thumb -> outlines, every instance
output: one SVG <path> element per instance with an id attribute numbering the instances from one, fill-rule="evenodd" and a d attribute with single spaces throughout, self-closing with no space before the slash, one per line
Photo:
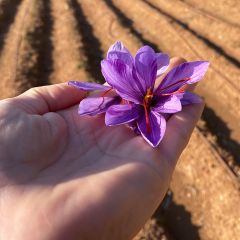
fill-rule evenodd
<path id="1" fill-rule="evenodd" d="M 67 83 L 58 84 L 47 86 L 33 88 L 16 97 L 11 99 L 12 103 L 19 108 L 28 113 L 33 114 L 38 114 L 42 115 L 48 112 L 53 112 L 65 109 L 79 103 L 81 99 L 85 97 L 85 92 L 77 89 L 71 86 L 67 85 Z"/>

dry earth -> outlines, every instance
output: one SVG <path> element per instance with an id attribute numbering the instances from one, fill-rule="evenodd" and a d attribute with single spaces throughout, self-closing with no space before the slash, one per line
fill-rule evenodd
<path id="1" fill-rule="evenodd" d="M 104 56 L 110 44 L 117 40 L 121 40 L 133 53 L 143 44 L 151 45 L 157 51 L 167 52 L 172 56 L 181 56 L 189 60 L 205 59 L 210 61 L 211 66 L 205 79 L 198 87 L 197 92 L 206 99 L 206 108 L 186 150 L 182 155 L 171 183 L 172 201 L 167 210 L 158 209 L 135 239 L 171 239 L 194 240 L 198 239 L 209 240 L 238 240 L 240 235 L 240 130 L 240 20 L 240 0 L 214 0 L 210 1 L 184 0 L 78 0 L 0 0 L 0 70 L 1 74 L 0 89 L 0 99 L 14 96 L 31 87 L 62 82 L 72 79 L 76 79 L 84 81 L 103 81 L 100 70 L 100 61 Z"/>

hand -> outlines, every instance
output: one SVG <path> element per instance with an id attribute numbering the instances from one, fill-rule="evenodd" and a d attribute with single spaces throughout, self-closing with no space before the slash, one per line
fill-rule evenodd
<path id="1" fill-rule="evenodd" d="M 80 117 L 77 113 L 78 104 L 85 94 L 66 84 L 56 85 L 34 88 L 17 97 L 0 101 L 0 239 L 7 240 L 28 240 L 105 239 L 130 239 L 137 233 L 161 202 L 167 190 L 176 162 L 187 143 L 195 125 L 201 114 L 204 104 L 197 104 L 185 107 L 181 112 L 174 115 L 168 120 L 166 134 L 159 147 L 153 150 L 140 136 L 136 136 L 132 131 L 124 126 L 110 127 L 105 127 L 103 116 L 93 117 Z M 184 60 L 174 58 L 171 62 L 172 67 Z"/>

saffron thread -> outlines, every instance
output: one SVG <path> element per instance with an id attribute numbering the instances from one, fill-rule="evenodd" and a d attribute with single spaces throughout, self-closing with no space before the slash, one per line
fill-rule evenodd
<path id="1" fill-rule="evenodd" d="M 143 103 L 145 113 L 145 117 L 147 130 L 147 133 L 150 133 L 151 132 L 151 128 L 149 118 L 147 107 L 146 103 L 144 100 L 144 105 Z"/>
<path id="2" fill-rule="evenodd" d="M 189 79 L 190 81 L 190 78 L 186 78 L 181 80 L 180 80 L 170 85 L 169 85 L 166 87 L 162 89 L 159 90 L 161 91 L 165 90 L 179 83 L 188 81 Z"/>
<path id="3" fill-rule="evenodd" d="M 112 86 L 111 88 L 107 90 L 101 94 L 102 100 L 102 101 L 98 107 L 99 108 L 101 109 L 101 105 L 102 106 L 104 102 L 104 98 L 107 94 L 109 92 L 113 89 Z"/>

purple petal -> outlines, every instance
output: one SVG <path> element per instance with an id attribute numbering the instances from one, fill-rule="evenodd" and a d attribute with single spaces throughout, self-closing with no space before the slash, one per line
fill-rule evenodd
<path id="1" fill-rule="evenodd" d="M 169 60 L 170 62 L 169 56 L 166 54 L 161 53 L 157 53 L 156 55 L 157 61 L 157 77 L 158 77 L 164 73 L 165 72 L 169 65 Z"/>
<path id="2" fill-rule="evenodd" d="M 124 47 L 124 45 L 119 41 L 118 41 L 112 45 L 109 49 L 107 55 L 107 60 L 114 60 L 119 59 L 123 61 L 123 62 L 131 67 L 132 67 L 134 61 L 132 56 L 128 49 Z"/>
<path id="3" fill-rule="evenodd" d="M 146 122 L 145 115 L 143 114 L 140 119 L 139 117 L 138 123 L 138 127 L 143 137 L 150 145 L 154 147 L 158 146 L 164 135 L 166 128 L 166 121 L 163 116 L 156 112 L 152 111 L 149 112 L 150 131 L 148 130 Z"/>
<path id="4" fill-rule="evenodd" d="M 209 65 L 209 62 L 203 61 L 195 61 L 193 62 L 186 62 L 177 66 L 170 71 L 164 78 L 158 87 L 155 91 L 157 93 L 166 93 L 173 92 L 177 90 L 181 87 L 186 84 L 191 84 L 201 80 L 206 72 Z"/>
<path id="5" fill-rule="evenodd" d="M 201 97 L 200 97 L 197 95 L 193 93 L 189 92 L 183 92 L 185 93 L 181 93 L 176 95 L 181 102 L 182 106 L 183 105 L 193 104 L 202 103 L 202 101 Z"/>
<path id="6" fill-rule="evenodd" d="M 83 82 L 75 81 L 71 80 L 73 81 L 69 81 L 68 84 L 69 85 L 73 86 L 81 90 L 89 91 L 100 90 L 107 90 L 111 88 L 110 86 L 107 86 L 95 83 Z"/>
<path id="7" fill-rule="evenodd" d="M 101 63 L 102 73 L 105 79 L 117 92 L 121 97 L 129 101 L 131 101 L 135 103 L 140 103 L 142 100 L 144 96 L 144 92 L 141 91 L 138 87 L 136 83 L 136 81 L 133 77 L 132 73 L 132 69 L 121 60 L 117 59 L 112 61 L 106 60 L 102 60 Z"/>
<path id="8" fill-rule="evenodd" d="M 161 113 L 174 113 L 178 112 L 182 110 L 182 107 L 180 99 L 177 96 L 173 95 L 171 96 L 163 97 L 159 97 L 159 99 L 155 106 L 152 109 L 153 111 Z"/>
<path id="9" fill-rule="evenodd" d="M 141 106 L 136 104 L 123 104 L 119 105 L 114 105 L 109 108 L 106 113 L 105 118 L 105 122 L 107 126 L 117 125 L 131 122 L 139 117 L 142 110 L 143 110 Z"/>
<path id="10" fill-rule="evenodd" d="M 152 88 L 154 87 L 155 79 L 156 81 L 157 67 L 157 60 L 156 55 L 154 51 L 151 47 L 147 46 L 143 46 L 145 47 L 140 48 L 137 53 L 135 57 L 135 66 L 137 71 L 137 75 L 144 90 L 147 91 L 147 89 Z"/>
<path id="11" fill-rule="evenodd" d="M 118 104 L 121 100 L 118 96 L 113 96 L 115 97 L 91 97 L 83 99 L 80 103 L 78 113 L 81 115 L 89 115 L 93 116 L 101 113 L 106 112 L 107 109 L 114 104 Z"/>

